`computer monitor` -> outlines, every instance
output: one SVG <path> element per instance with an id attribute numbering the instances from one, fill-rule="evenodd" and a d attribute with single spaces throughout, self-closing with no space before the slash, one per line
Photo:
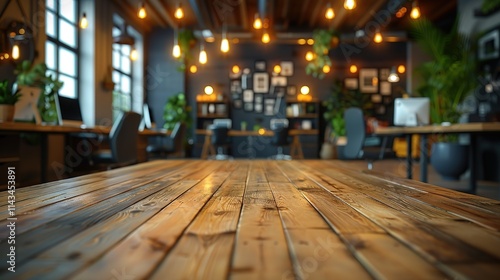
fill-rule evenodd
<path id="1" fill-rule="evenodd" d="M 79 99 L 75 98 L 70 98 L 59 95 L 57 95 L 57 101 L 56 99 L 58 110 L 59 108 L 60 122 L 59 120 L 60 125 L 75 126 L 82 126 L 83 122 L 80 104 Z"/>
<path id="2" fill-rule="evenodd" d="M 232 125 L 232 120 L 230 119 L 214 119 L 213 125 L 216 127 L 228 127 L 226 128 L 231 129 Z"/>
<path id="3" fill-rule="evenodd" d="M 139 131 L 140 130 L 141 131 L 145 129 L 153 129 L 155 126 L 152 120 L 152 112 L 147 103 L 143 104 L 142 118 Z"/>
<path id="4" fill-rule="evenodd" d="M 411 126 L 428 125 L 429 121 L 430 99 L 426 97 L 420 97 L 416 98 L 396 98 L 394 102 L 394 125 L 399 126 Z"/>

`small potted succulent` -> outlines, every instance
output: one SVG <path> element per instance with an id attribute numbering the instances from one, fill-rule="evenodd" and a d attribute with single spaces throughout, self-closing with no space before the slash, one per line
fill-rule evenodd
<path id="1" fill-rule="evenodd" d="M 14 105 L 19 99 L 21 95 L 19 92 L 19 90 L 13 91 L 12 87 L 7 80 L 0 82 L 0 122 L 8 122 L 13 120 L 14 112 Z"/>

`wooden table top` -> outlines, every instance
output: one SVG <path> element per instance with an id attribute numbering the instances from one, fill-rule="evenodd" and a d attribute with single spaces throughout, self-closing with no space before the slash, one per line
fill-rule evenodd
<path id="1" fill-rule="evenodd" d="M 229 130 L 228 135 L 231 136 L 273 136 L 274 134 L 272 130 L 265 130 L 262 132 L 251 130 Z M 316 129 L 290 129 L 289 131 L 289 135 L 293 136 L 298 135 L 316 135 L 320 132 Z M 196 134 L 201 135 L 211 135 L 211 130 L 209 129 L 196 129 Z"/>
<path id="2" fill-rule="evenodd" d="M 0 225 L 1 279 L 200 279 L 446 279 L 450 278 L 497 279 L 500 271 L 500 201 L 457 192 L 419 182 L 377 174 L 346 169 L 337 161 L 279 161 L 257 160 L 228 161 L 171 160 L 149 162 L 125 168 L 19 189 L 15 191 L 15 239 L 16 273 L 9 272 L 6 255 L 11 250 L 5 239 L 8 235 L 7 191 L 0 193 L 2 226 Z"/>
<path id="3" fill-rule="evenodd" d="M 495 132 L 500 131 L 500 122 L 485 122 L 483 123 L 466 123 L 452 124 L 447 126 L 439 125 L 432 125 L 409 127 L 377 127 L 375 130 L 375 134 L 383 135 L 406 134 L 428 134 L 451 133 L 459 133 L 482 132 Z"/>

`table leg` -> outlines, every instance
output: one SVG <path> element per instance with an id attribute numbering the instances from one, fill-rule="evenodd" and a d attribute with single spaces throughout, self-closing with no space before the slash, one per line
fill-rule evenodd
<path id="1" fill-rule="evenodd" d="M 427 135 L 423 134 L 421 135 L 420 136 L 420 181 L 425 182 L 427 182 L 428 172 L 428 168 L 427 139 Z"/>
<path id="2" fill-rule="evenodd" d="M 211 148 L 210 139 L 210 135 L 205 135 L 205 137 L 202 149 L 201 155 L 201 159 L 207 159 L 209 151 Z"/>
<path id="3" fill-rule="evenodd" d="M 469 154 L 469 167 L 470 171 L 469 182 L 469 192 L 473 194 L 476 194 L 477 183 L 476 180 L 476 176 L 475 155 L 476 137 L 474 133 L 470 133 Z"/>
<path id="4" fill-rule="evenodd" d="M 304 158 L 300 140 L 299 135 L 294 135 L 293 138 L 291 146 L 291 150 L 290 153 L 292 157 L 298 159 L 302 159 Z"/>
<path id="5" fill-rule="evenodd" d="M 406 136 L 407 148 L 407 156 L 406 161 L 407 173 L 407 177 L 408 179 L 412 179 L 412 136 L 411 134 L 407 134 Z"/>

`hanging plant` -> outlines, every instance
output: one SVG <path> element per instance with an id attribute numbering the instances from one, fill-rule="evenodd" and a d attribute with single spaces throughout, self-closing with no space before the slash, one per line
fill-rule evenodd
<path id="1" fill-rule="evenodd" d="M 322 79 L 325 75 L 323 70 L 325 66 L 331 67 L 332 63 L 330 58 L 328 54 L 329 54 L 330 49 L 337 46 L 339 41 L 338 37 L 334 31 L 326 30 L 315 30 L 313 33 L 314 44 L 313 45 L 313 60 L 308 63 L 306 67 L 306 74 L 310 75 L 317 78 Z"/>
<path id="2" fill-rule="evenodd" d="M 192 30 L 188 29 L 183 29 L 178 32 L 178 36 L 177 37 L 179 46 L 181 51 L 181 55 L 178 59 L 180 63 L 179 68 L 178 66 L 178 71 L 183 72 L 186 70 L 186 66 L 187 62 L 188 61 L 192 59 L 191 49 L 195 46 L 196 42 L 196 39 Z"/>

